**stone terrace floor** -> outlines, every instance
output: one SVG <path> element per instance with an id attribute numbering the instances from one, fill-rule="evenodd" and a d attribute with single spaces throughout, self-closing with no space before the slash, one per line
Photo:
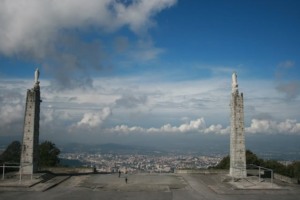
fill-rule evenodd
<path id="1" fill-rule="evenodd" d="M 133 174 L 123 175 L 119 179 L 118 174 L 88 174 L 84 175 L 75 175 L 56 177 L 52 179 L 51 187 L 47 188 L 47 182 L 42 185 L 36 184 L 33 186 L 16 187 L 12 186 L 8 187 L 0 183 L 0 200 L 15 199 L 13 200 L 34 199 L 48 200 L 53 199 L 59 200 L 104 199 L 119 199 L 146 200 L 150 199 L 157 200 L 174 200 L 185 199 L 183 200 L 210 199 L 214 200 L 223 199 L 233 199 L 254 200 L 258 199 L 271 200 L 283 199 L 292 200 L 298 199 L 300 195 L 300 186 L 296 185 L 277 183 L 272 185 L 266 182 L 258 183 L 252 180 L 244 180 L 240 182 L 223 182 L 225 175 L 217 174 Z M 55 179 L 60 180 L 57 184 L 53 184 Z M 124 182 L 127 176 L 128 182 Z"/>

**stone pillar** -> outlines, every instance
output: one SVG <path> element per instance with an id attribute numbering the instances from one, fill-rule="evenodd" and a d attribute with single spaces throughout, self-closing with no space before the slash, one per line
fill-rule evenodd
<path id="1" fill-rule="evenodd" d="M 232 84 L 231 105 L 230 103 L 231 109 L 231 124 L 230 147 L 230 175 L 234 178 L 247 178 L 246 163 L 245 143 L 244 126 L 244 112 L 243 97 L 243 93 L 239 93 L 238 88 L 237 80 L 237 76 L 236 73 L 233 73 L 232 78 Z"/>
<path id="2" fill-rule="evenodd" d="M 27 93 L 25 111 L 24 121 L 23 136 L 23 140 L 21 152 L 21 159 L 20 163 L 21 167 L 21 174 L 32 174 L 37 172 L 38 166 L 38 156 L 39 134 L 39 130 L 40 108 L 40 101 L 41 103 L 40 92 L 39 81 L 35 77 L 35 83 L 33 88 L 28 90 Z M 39 73 L 37 69 L 35 74 Z"/>

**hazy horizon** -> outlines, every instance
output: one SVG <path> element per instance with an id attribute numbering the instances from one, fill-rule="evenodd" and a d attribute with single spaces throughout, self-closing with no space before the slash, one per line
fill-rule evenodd
<path id="1" fill-rule="evenodd" d="M 130 138 L 126 138 L 126 140 L 106 141 L 90 142 L 84 141 L 80 142 L 75 140 L 73 141 L 63 141 L 58 138 L 50 140 L 52 142 L 64 152 L 64 147 L 70 147 L 73 145 L 87 145 L 83 150 L 88 151 L 94 149 L 89 147 L 106 144 L 115 144 L 128 145 L 134 147 L 144 147 L 147 149 L 169 152 L 175 152 L 182 155 L 191 153 L 195 153 L 201 155 L 211 155 L 220 154 L 225 156 L 229 154 L 229 136 L 221 136 L 210 137 L 212 136 L 198 137 L 195 135 L 186 137 L 176 138 L 171 139 L 167 137 L 155 138 L 157 137 L 148 138 L 146 143 L 144 138 L 134 140 L 130 140 Z M 287 160 L 293 161 L 294 160 L 300 160 L 300 149 L 298 141 L 300 140 L 300 136 L 279 136 L 274 138 L 267 136 L 257 135 L 259 136 L 246 136 L 246 149 L 250 150 L 262 158 L 266 159 Z M 21 142 L 22 138 L 21 136 L 19 137 L 1 137 L 0 147 L 5 148 L 13 141 L 17 140 Z M 40 143 L 46 140 L 49 140 L 49 138 L 40 137 Z M 286 144 L 290 144 L 287 147 Z M 170 141 L 166 142 L 169 139 Z"/>

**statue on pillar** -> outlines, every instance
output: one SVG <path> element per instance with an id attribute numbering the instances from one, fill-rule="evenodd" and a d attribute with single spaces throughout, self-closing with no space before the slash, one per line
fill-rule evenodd
<path id="1" fill-rule="evenodd" d="M 38 67 L 35 71 L 34 76 L 35 86 L 38 86 L 39 84 L 39 79 L 38 81 L 40 73 Z"/>
<path id="2" fill-rule="evenodd" d="M 237 78 L 237 74 L 234 72 L 232 75 L 232 93 L 235 93 L 237 91 L 238 87 Z"/>

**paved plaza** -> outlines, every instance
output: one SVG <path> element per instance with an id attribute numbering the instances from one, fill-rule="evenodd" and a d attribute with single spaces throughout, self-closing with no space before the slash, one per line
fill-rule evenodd
<path id="1" fill-rule="evenodd" d="M 54 199 L 59 200 L 104 199 L 128 199 L 137 200 L 141 199 L 146 200 L 150 199 L 161 200 L 174 200 L 185 199 L 183 200 L 210 199 L 214 200 L 221 199 L 233 199 L 254 200 L 259 199 L 272 200 L 281 199 L 294 200 L 299 198 L 300 192 L 300 186 L 290 184 L 263 182 L 261 184 L 249 181 L 243 181 L 239 184 L 236 182 L 224 181 L 224 175 L 218 174 L 126 174 L 122 174 L 120 178 L 117 174 L 86 174 L 84 175 L 72 175 L 68 176 L 64 175 L 53 177 L 49 180 L 45 182 L 35 183 L 31 185 L 30 181 L 23 181 L 23 185 L 16 186 L 17 182 L 13 185 L 3 184 L 3 179 L 0 183 L 0 200 L 5 200 L 12 199 L 16 200 L 31 199 L 38 199 L 47 200 Z M 236 188 L 236 184 L 241 185 Z M 128 181 L 125 181 L 126 177 Z"/>

